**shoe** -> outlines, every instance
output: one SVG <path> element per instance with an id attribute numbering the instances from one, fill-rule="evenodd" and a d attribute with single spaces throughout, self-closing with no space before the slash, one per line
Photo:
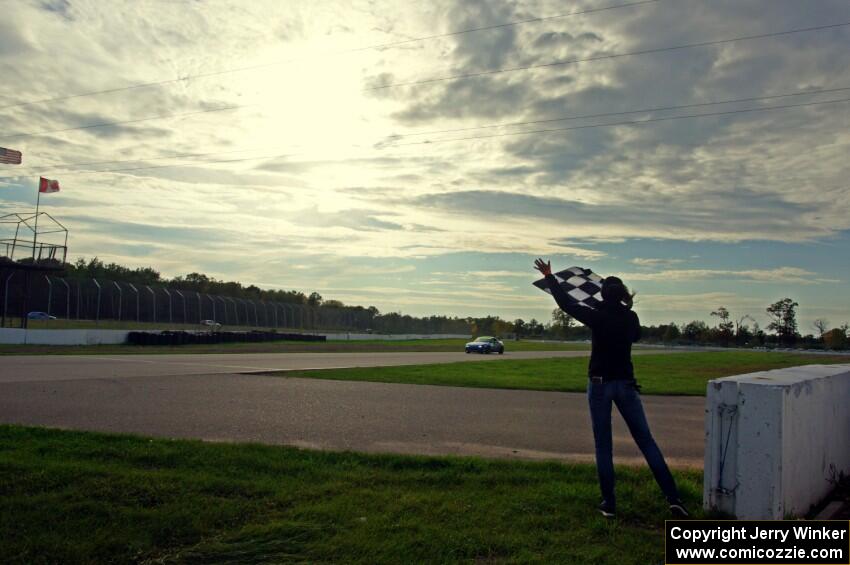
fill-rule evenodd
<path id="1" fill-rule="evenodd" d="M 682 501 L 677 499 L 669 502 L 669 508 L 670 512 L 675 518 L 680 519 L 686 519 L 691 517 L 684 505 Z"/>
<path id="2" fill-rule="evenodd" d="M 598 507 L 599 512 L 601 513 L 603 517 L 608 518 L 615 518 L 615 509 L 614 505 L 609 503 L 606 501 L 602 501 Z"/>

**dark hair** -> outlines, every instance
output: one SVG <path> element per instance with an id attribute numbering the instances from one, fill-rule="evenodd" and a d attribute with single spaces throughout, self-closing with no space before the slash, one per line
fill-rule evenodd
<path id="1" fill-rule="evenodd" d="M 623 303 L 627 308 L 631 308 L 633 303 L 633 298 L 635 293 L 630 292 L 619 277 L 614 276 L 610 276 L 603 280 L 601 291 L 602 297 L 604 301 L 609 301 L 613 303 Z"/>

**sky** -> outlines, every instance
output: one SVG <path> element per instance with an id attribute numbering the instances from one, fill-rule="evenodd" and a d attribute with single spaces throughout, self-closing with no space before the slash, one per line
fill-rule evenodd
<path id="1" fill-rule="evenodd" d="M 719 306 L 767 325 L 766 306 L 787 296 L 798 302 L 801 333 L 811 333 L 816 317 L 837 326 L 850 320 L 850 24 L 850 3 L 843 0 L 469 1 L 202 1 L 0 0 L 0 146 L 23 151 L 23 165 L 0 165 L 0 208 L 4 213 L 33 210 L 39 175 L 59 180 L 62 192 L 44 196 L 41 205 L 70 229 L 69 258 L 95 257 L 133 267 L 151 266 L 170 277 L 196 271 L 261 287 L 320 292 L 325 298 L 416 315 L 482 316 L 550 320 L 554 302 L 530 284 L 538 278 L 531 265 L 537 256 L 550 259 L 555 270 L 577 265 L 622 278 L 637 293 L 635 309 L 645 324 L 706 320 Z M 830 28 L 752 38 L 824 25 Z"/>

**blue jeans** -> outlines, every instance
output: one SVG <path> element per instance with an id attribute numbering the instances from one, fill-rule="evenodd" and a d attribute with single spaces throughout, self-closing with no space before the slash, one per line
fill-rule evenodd
<path id="1" fill-rule="evenodd" d="M 594 436 L 597 470 L 603 499 L 611 505 L 615 506 L 615 475 L 613 463 L 612 438 L 612 403 L 616 405 L 627 425 L 633 438 L 643 454 L 657 482 L 669 502 L 680 499 L 677 487 L 661 452 L 651 434 L 634 380 L 616 380 L 597 382 L 591 380 L 588 385 L 588 398 Z"/>

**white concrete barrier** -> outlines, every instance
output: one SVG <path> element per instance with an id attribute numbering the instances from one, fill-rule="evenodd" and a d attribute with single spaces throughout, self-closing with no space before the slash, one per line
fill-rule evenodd
<path id="1" fill-rule="evenodd" d="M 119 344 L 126 343 L 129 330 L 75 329 L 36 329 L 0 328 L 0 344 L 31 344 L 54 345 L 82 345 Z M 391 334 L 341 333 L 319 333 L 315 335 L 324 335 L 330 340 L 394 340 L 468 338 L 471 336 L 456 334 Z M 132 330 L 136 331 L 157 332 L 165 330 Z"/>
<path id="2" fill-rule="evenodd" d="M 129 330 L 79 329 L 26 329 L 0 328 L 0 343 L 9 344 L 71 345 L 121 344 L 126 342 Z"/>
<path id="3" fill-rule="evenodd" d="M 743 519 L 781 519 L 789 515 L 804 516 L 829 494 L 839 473 L 850 474 L 850 364 L 835 365 L 813 365 L 734 376 L 710 381 L 707 388 L 705 428 L 704 508 L 719 510 Z"/>

